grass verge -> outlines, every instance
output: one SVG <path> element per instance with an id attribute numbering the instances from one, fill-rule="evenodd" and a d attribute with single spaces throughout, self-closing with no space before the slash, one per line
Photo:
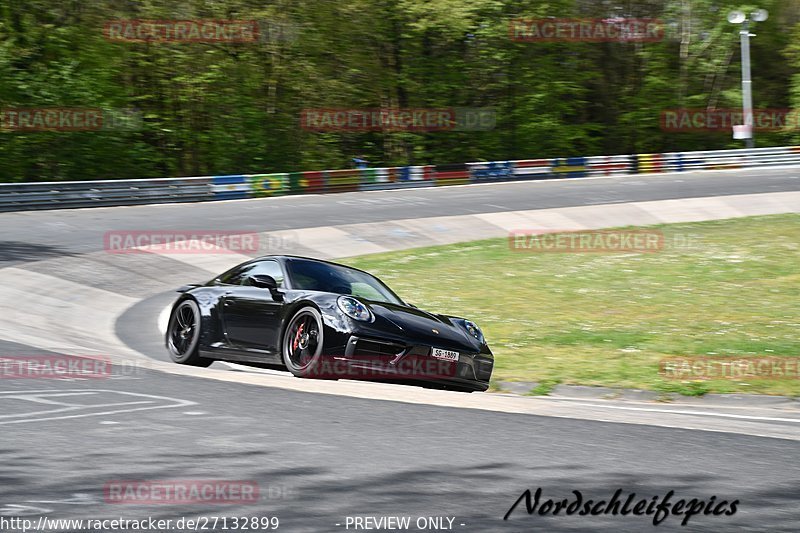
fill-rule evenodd
<path id="1" fill-rule="evenodd" d="M 795 396 L 800 394 L 800 368 L 790 376 L 762 378 L 743 376 L 738 379 L 668 379 L 660 372 L 662 359 L 673 357 L 800 357 L 800 215 L 779 215 L 648 227 L 664 232 L 664 249 L 656 253 L 553 253 L 512 251 L 508 239 L 495 239 L 350 258 L 342 262 L 373 272 L 393 288 L 403 299 L 429 311 L 467 317 L 480 324 L 497 359 L 493 380 L 523 381 L 637 388 L 691 395 L 741 392 Z"/>

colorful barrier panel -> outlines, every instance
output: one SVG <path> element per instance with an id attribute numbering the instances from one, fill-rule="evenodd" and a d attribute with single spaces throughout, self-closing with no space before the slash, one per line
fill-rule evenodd
<path id="1" fill-rule="evenodd" d="M 435 183 L 437 186 L 458 185 L 471 183 L 471 177 L 468 165 L 465 163 L 457 163 L 453 164 L 436 165 Z"/>
<path id="2" fill-rule="evenodd" d="M 380 184 L 379 180 L 381 176 L 377 168 L 367 168 L 365 169 L 360 169 L 360 190 L 367 190 L 370 188 Z"/>
<path id="3" fill-rule="evenodd" d="M 386 168 L 387 176 L 390 183 L 396 183 L 404 181 L 404 179 L 407 179 L 408 173 L 405 169 L 408 167 L 392 167 Z"/>
<path id="4" fill-rule="evenodd" d="M 347 170 L 333 170 L 327 171 L 327 180 L 325 188 L 326 192 L 350 192 L 359 190 L 362 177 L 362 172 L 367 169 L 349 169 Z"/>
<path id="5" fill-rule="evenodd" d="M 305 183 L 301 172 L 292 172 L 288 174 L 289 194 L 302 194 L 306 192 L 305 187 Z"/>
<path id="6" fill-rule="evenodd" d="M 327 171 L 308 171 L 304 172 L 296 172 L 288 173 L 288 194 L 311 194 L 328 192 L 326 189 L 326 179 Z"/>
<path id="7" fill-rule="evenodd" d="M 552 159 L 532 159 L 530 160 L 523 160 L 513 161 L 513 172 L 517 179 L 546 179 L 552 177 L 551 168 Z"/>
<path id="8" fill-rule="evenodd" d="M 591 175 L 598 175 L 611 176 L 629 174 L 631 167 L 630 156 L 626 155 L 617 155 L 615 156 L 593 156 L 587 158 L 587 172 Z"/>
<path id="9" fill-rule="evenodd" d="M 514 170 L 514 163 L 510 161 L 492 161 L 494 162 L 476 163 L 468 163 L 471 176 L 474 181 L 504 181 L 517 179 Z"/>
<path id="10" fill-rule="evenodd" d="M 371 190 L 424 187 L 434 185 L 434 166 L 406 166 L 404 167 L 393 167 L 369 169 L 362 169 L 362 177 L 361 190 Z M 374 172 L 374 177 L 370 174 Z"/>
<path id="11" fill-rule="evenodd" d="M 328 192 L 328 175 L 330 171 L 306 171 L 301 173 L 300 182 L 305 193 L 316 194 Z"/>
<path id="12" fill-rule="evenodd" d="M 662 167 L 662 154 L 639 154 L 638 159 L 638 173 L 656 173 L 663 172 Z"/>
<path id="13" fill-rule="evenodd" d="M 378 190 L 387 188 L 391 185 L 390 181 L 390 168 L 373 168 L 369 169 L 362 169 L 362 180 L 360 186 L 360 190 Z"/>
<path id="14" fill-rule="evenodd" d="M 664 172 L 682 172 L 688 170 L 692 170 L 693 167 L 698 167 L 702 168 L 706 163 L 705 159 L 695 157 L 691 156 L 691 153 L 666 153 L 662 155 L 662 167 Z"/>
<path id="15" fill-rule="evenodd" d="M 587 174 L 587 162 L 585 157 L 571 157 L 569 158 L 557 158 L 552 161 L 552 166 L 551 168 L 556 177 L 572 178 L 585 177 Z"/>
<path id="16" fill-rule="evenodd" d="M 216 200 L 224 200 L 250 198 L 251 193 L 251 188 L 248 179 L 245 175 L 231 175 L 229 176 L 217 176 L 213 177 L 210 186 Z"/>
<path id="17" fill-rule="evenodd" d="M 252 175 L 248 176 L 251 192 L 253 197 L 260 197 L 279 196 L 288 193 L 289 173 L 276 173 L 274 174 L 268 174 Z"/>

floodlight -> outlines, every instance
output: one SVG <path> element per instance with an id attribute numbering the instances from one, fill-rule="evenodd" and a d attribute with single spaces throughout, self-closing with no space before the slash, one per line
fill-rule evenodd
<path id="1" fill-rule="evenodd" d="M 745 21 L 745 14 L 740 11 L 736 10 L 730 12 L 727 17 L 728 22 L 735 24 L 741 23 Z"/>

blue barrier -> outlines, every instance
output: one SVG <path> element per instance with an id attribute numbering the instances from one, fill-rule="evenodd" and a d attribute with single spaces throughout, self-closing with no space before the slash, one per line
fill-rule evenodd
<path id="1" fill-rule="evenodd" d="M 494 161 L 486 163 L 474 163 L 470 165 L 472 177 L 477 181 L 500 181 L 510 179 L 515 179 L 514 166 L 513 162 L 509 161 Z"/>
<path id="2" fill-rule="evenodd" d="M 218 176 L 212 177 L 211 185 L 211 189 L 214 194 L 216 200 L 242 199 L 251 197 L 251 187 L 249 181 L 245 175 L 230 175 L 228 176 Z"/>

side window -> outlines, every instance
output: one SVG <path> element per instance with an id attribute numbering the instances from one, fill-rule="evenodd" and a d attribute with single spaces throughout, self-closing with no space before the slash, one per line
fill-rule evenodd
<path id="1" fill-rule="evenodd" d="M 266 260 L 253 263 L 250 267 L 240 278 L 239 284 L 244 285 L 248 285 L 248 277 L 255 275 L 269 275 L 275 279 L 279 287 L 283 287 L 284 278 L 279 262 L 272 260 Z"/>
<path id="2" fill-rule="evenodd" d="M 219 278 L 219 282 L 224 284 L 233 285 L 237 285 L 241 284 L 241 280 L 245 277 L 247 272 L 252 268 L 253 264 L 252 263 L 236 268 L 224 274 Z"/>
<path id="3" fill-rule="evenodd" d="M 230 271 L 219 279 L 221 283 L 229 285 L 247 285 L 247 280 L 249 276 L 260 274 L 264 274 L 272 276 L 277 282 L 279 287 L 283 287 L 284 277 L 280 266 L 278 262 L 273 260 L 267 260 L 247 264 Z"/>

